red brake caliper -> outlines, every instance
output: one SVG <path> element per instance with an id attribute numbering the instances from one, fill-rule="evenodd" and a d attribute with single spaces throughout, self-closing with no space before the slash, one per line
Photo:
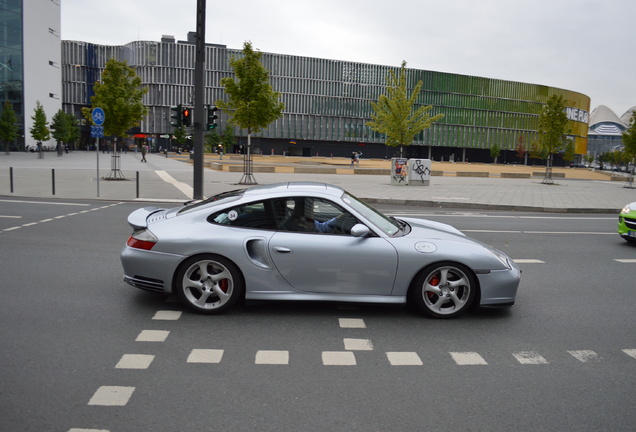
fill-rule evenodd
<path id="1" fill-rule="evenodd" d="M 440 282 L 440 277 L 439 273 L 437 273 L 429 280 L 429 284 L 433 286 L 438 286 Z M 429 299 L 433 299 L 436 295 L 435 293 L 429 291 L 426 293 Z"/>

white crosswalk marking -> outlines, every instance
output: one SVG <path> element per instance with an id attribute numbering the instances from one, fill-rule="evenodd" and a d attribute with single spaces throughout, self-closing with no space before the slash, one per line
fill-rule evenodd
<path id="1" fill-rule="evenodd" d="M 623 349 L 622 351 L 626 354 L 636 359 L 636 349 Z"/>
<path id="2" fill-rule="evenodd" d="M 414 352 L 387 352 L 386 354 L 390 364 L 393 366 L 419 366 L 424 365 L 418 354 Z"/>
<path id="3" fill-rule="evenodd" d="M 155 355 L 129 354 L 124 354 L 115 367 L 119 369 L 147 369 L 150 365 L 154 359 Z"/>
<path id="4" fill-rule="evenodd" d="M 256 354 L 255 363 L 258 364 L 283 365 L 289 364 L 289 351 L 279 350 L 259 350 Z"/>
<path id="5" fill-rule="evenodd" d="M 144 330 L 137 336 L 136 341 L 145 342 L 164 342 L 168 336 L 170 332 L 161 330 Z"/>
<path id="6" fill-rule="evenodd" d="M 164 311 L 157 311 L 153 317 L 152 319 L 155 320 L 177 320 L 181 317 L 182 313 L 181 311 L 162 310 Z"/>
<path id="7" fill-rule="evenodd" d="M 101 386 L 95 393 L 87 405 L 112 406 L 126 406 L 136 387 L 112 386 Z"/>
<path id="8" fill-rule="evenodd" d="M 517 360 L 521 364 L 548 364 L 548 361 L 536 352 L 528 351 L 524 351 L 526 352 L 521 352 L 513 353 L 513 355 Z"/>
<path id="9" fill-rule="evenodd" d="M 366 325 L 363 319 L 351 318 L 339 318 L 339 324 L 341 328 L 366 328 Z"/>
<path id="10" fill-rule="evenodd" d="M 616 259 L 613 261 L 616 261 L 622 263 L 636 263 L 636 259 Z"/>
<path id="11" fill-rule="evenodd" d="M 455 362 L 459 365 L 487 365 L 488 363 L 484 360 L 482 356 L 475 352 L 450 352 L 451 356 Z"/>
<path id="12" fill-rule="evenodd" d="M 323 365 L 332 366 L 353 366 L 357 365 L 354 353 L 349 351 L 326 351 L 322 353 L 322 357 Z"/>
<path id="13" fill-rule="evenodd" d="M 575 350 L 571 351 L 568 351 L 568 353 L 578 360 L 584 363 L 595 362 L 599 362 L 600 358 L 596 352 L 589 350 Z"/>
<path id="14" fill-rule="evenodd" d="M 354 350 L 369 351 L 373 350 L 373 346 L 370 340 L 366 339 L 362 339 L 344 338 L 344 344 L 345 350 Z"/>
<path id="15" fill-rule="evenodd" d="M 188 357 L 187 362 L 190 363 L 220 363 L 224 354 L 224 350 L 214 349 L 193 349 Z"/>

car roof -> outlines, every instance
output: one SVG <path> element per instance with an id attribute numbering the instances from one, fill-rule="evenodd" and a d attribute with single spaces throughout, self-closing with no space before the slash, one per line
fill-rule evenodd
<path id="1" fill-rule="evenodd" d="M 246 189 L 244 193 L 244 197 L 250 197 L 265 194 L 283 194 L 292 193 L 293 195 L 297 195 L 318 193 L 339 197 L 345 192 L 341 187 L 320 182 L 286 182 L 284 183 L 280 183 L 256 186 Z"/>

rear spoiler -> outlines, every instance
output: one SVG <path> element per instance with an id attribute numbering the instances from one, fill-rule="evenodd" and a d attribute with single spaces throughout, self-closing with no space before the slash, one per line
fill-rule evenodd
<path id="1" fill-rule="evenodd" d="M 128 216 L 127 220 L 130 226 L 135 230 L 147 228 L 148 225 L 147 222 L 148 217 L 157 212 L 163 210 L 163 209 L 156 207 L 146 207 L 134 211 Z"/>

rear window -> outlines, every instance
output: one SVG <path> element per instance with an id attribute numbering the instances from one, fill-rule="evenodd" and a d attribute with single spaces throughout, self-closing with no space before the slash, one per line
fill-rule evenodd
<path id="1" fill-rule="evenodd" d="M 218 205 L 227 203 L 238 200 L 242 197 L 244 193 L 244 189 L 238 189 L 240 190 L 235 190 L 221 193 L 201 201 L 184 206 L 183 208 L 179 210 L 178 214 L 184 214 L 189 212 L 207 207 L 214 207 Z"/>

